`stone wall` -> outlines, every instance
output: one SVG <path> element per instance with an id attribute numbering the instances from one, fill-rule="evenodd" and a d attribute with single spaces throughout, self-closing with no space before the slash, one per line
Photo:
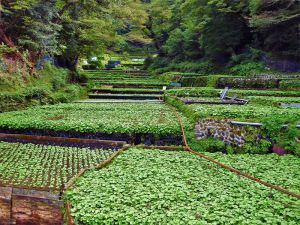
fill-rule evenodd
<path id="1" fill-rule="evenodd" d="M 240 126 L 232 125 L 229 120 L 223 119 L 224 120 L 207 119 L 197 120 L 195 127 L 195 131 L 197 139 L 200 140 L 207 138 L 213 138 L 218 139 L 224 141 L 225 144 L 230 144 L 235 145 L 240 147 L 244 145 L 246 141 L 245 138 L 247 134 L 247 131 L 245 127 Z"/>
<path id="2" fill-rule="evenodd" d="M 0 187 L 0 225 L 10 225 L 14 224 L 19 225 L 63 225 L 63 218 L 62 209 L 63 205 L 58 196 L 49 192 L 22 189 L 7 187 Z"/>

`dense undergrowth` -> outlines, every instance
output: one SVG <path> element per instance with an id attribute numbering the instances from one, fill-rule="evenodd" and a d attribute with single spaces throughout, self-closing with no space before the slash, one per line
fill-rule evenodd
<path id="1" fill-rule="evenodd" d="M 44 64 L 43 69 L 37 70 L 35 75 L 23 74 L 17 71 L 13 73 L 1 72 L 0 70 L 0 86 L 1 90 L 0 97 L 0 112 L 9 111 L 20 109 L 30 106 L 38 105 L 51 104 L 62 102 L 70 102 L 83 96 L 86 94 L 85 89 L 75 83 L 70 83 L 69 71 L 66 69 L 58 68 L 49 64 Z"/>

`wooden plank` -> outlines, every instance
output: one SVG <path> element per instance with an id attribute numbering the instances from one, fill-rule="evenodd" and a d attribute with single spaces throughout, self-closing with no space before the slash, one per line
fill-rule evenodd
<path id="1" fill-rule="evenodd" d="M 235 121 L 231 121 L 232 126 L 233 125 L 248 126 L 260 127 L 264 125 L 262 123 L 250 122 L 243 122 Z M 297 127 L 295 128 L 300 128 L 300 124 L 299 124 L 295 126 Z M 288 125 L 282 125 L 282 127 L 288 127 Z"/>

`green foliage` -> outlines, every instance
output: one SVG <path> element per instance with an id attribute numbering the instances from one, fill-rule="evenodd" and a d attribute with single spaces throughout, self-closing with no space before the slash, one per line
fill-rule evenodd
<path id="1" fill-rule="evenodd" d="M 195 149 L 203 151 L 208 152 L 224 152 L 226 148 L 224 142 L 220 140 L 218 140 L 211 138 L 207 138 L 209 139 L 204 139 L 197 142 L 198 148 Z"/>
<path id="2" fill-rule="evenodd" d="M 242 18 L 239 18 L 238 14 L 216 14 L 204 25 L 203 32 L 201 38 L 201 43 L 204 47 L 207 55 L 212 57 L 216 61 L 221 63 L 226 62 L 231 55 L 233 55 L 244 42 L 247 42 L 246 38 L 247 34 L 246 25 Z"/>
<path id="3" fill-rule="evenodd" d="M 300 130 L 296 126 L 300 121 L 300 111 L 296 108 L 279 108 L 278 105 L 285 100 L 293 102 L 298 100 L 295 98 L 289 98 L 259 97 L 253 104 L 250 100 L 250 104 L 241 106 L 237 105 L 196 105 L 185 105 L 180 99 L 173 97 L 165 96 L 165 101 L 169 104 L 175 107 L 183 113 L 183 115 L 193 123 L 195 122 L 197 118 L 226 118 L 232 120 L 241 121 L 262 122 L 264 125 L 263 131 L 257 130 L 255 131 L 247 130 L 246 143 L 243 147 L 230 146 L 222 147 L 218 140 L 211 140 L 211 139 L 200 141 L 196 140 L 195 134 L 193 128 L 189 130 L 188 125 L 186 130 L 188 142 L 191 147 L 199 151 L 203 149 L 211 151 L 216 148 L 220 151 L 230 153 L 239 153 L 262 154 L 269 152 L 271 145 L 271 143 L 268 138 L 286 148 L 290 154 L 299 154 L 299 142 L 295 140 L 300 137 Z M 289 124 L 289 129 L 283 128 L 281 127 L 285 124 Z M 205 99 L 205 91 L 203 95 L 199 99 Z M 258 133 L 263 136 L 258 139 L 257 137 Z M 185 94 L 189 93 L 189 91 L 185 89 Z M 188 95 L 184 95 L 189 99 Z"/>
<path id="4" fill-rule="evenodd" d="M 282 119 L 287 118 L 287 121 L 291 120 L 293 116 L 296 118 L 300 116 L 300 111 L 296 108 L 280 108 L 260 105 L 260 106 L 248 104 L 249 105 L 240 105 L 242 106 L 236 105 L 193 105 L 191 106 L 197 115 L 202 118 L 205 117 L 229 118 L 236 119 L 242 119 L 258 121 L 262 121 L 265 117 L 269 116 L 273 116 L 275 118 Z"/>
<path id="5" fill-rule="evenodd" d="M 257 74 L 264 72 L 266 70 L 265 66 L 261 63 L 251 62 L 247 62 L 249 63 L 244 63 L 233 66 L 229 71 L 233 74 L 239 76 L 245 76 L 250 77 Z"/>
<path id="6" fill-rule="evenodd" d="M 265 51 L 270 52 L 274 58 L 278 58 L 292 60 L 299 62 L 299 52 L 298 54 L 299 39 L 297 36 L 297 32 L 292 32 L 297 29 L 298 25 L 298 20 L 295 18 L 298 18 L 300 14 L 299 11 L 299 2 L 295 1 L 257 1 L 253 0 L 251 3 L 251 10 L 253 15 L 249 19 L 250 25 L 257 35 L 258 38 L 262 38 L 262 44 L 257 39 L 255 44 L 259 44 L 260 48 Z"/>
<path id="7" fill-rule="evenodd" d="M 86 133 L 94 133 L 101 132 L 109 134 L 116 133 L 136 134 L 137 133 L 161 135 L 176 134 L 182 134 L 175 114 L 172 110 L 165 106 L 160 104 L 142 104 L 126 103 L 120 104 L 116 103 L 106 104 L 79 104 L 73 103 L 75 104 L 63 104 L 50 106 L 34 107 L 22 111 L 10 112 L 0 114 L 0 128 L 6 128 L 27 129 L 25 128 L 37 129 L 75 131 Z M 56 117 L 59 116 L 63 116 L 63 118 L 59 120 L 49 120 L 48 118 Z M 62 98 L 64 96 L 58 96 Z"/>
<path id="8" fill-rule="evenodd" d="M 249 3 L 249 9 L 252 15 L 257 13 L 259 9 L 263 4 L 264 3 L 260 0 L 250 0 Z"/>
<path id="9" fill-rule="evenodd" d="M 229 97 L 236 94 L 243 97 L 250 96 L 261 96 L 280 97 L 300 97 L 300 92 L 299 90 L 295 91 L 291 91 L 271 90 L 246 90 L 234 89 L 230 89 L 228 93 Z M 188 96 L 213 97 L 218 97 L 220 92 L 223 90 L 221 89 L 216 89 L 208 87 L 197 88 L 195 87 L 193 88 L 189 88 L 173 89 L 167 90 L 167 94 L 179 96 Z M 297 98 L 294 99 L 297 100 Z"/>
<path id="10" fill-rule="evenodd" d="M 0 41 L 11 47 L 15 47 L 21 52 L 28 52 L 30 60 L 34 65 L 37 62 L 45 55 L 57 56 L 59 60 L 60 65 L 75 71 L 79 57 L 84 57 L 89 58 L 102 52 L 106 48 L 121 42 L 132 41 L 138 41 L 142 42 L 146 41 L 142 34 L 141 30 L 143 29 L 146 16 L 145 10 L 140 1 L 126 0 L 120 2 L 110 1 L 88 1 L 40 0 L 28 0 L 24 1 L 14 0 L 10 1 L 4 0 L 1 3 L 1 11 L 6 12 L 1 14 L 1 20 L 0 24 L 3 31 L 0 35 Z M 130 10 L 134 8 L 134 13 Z"/>
<path id="11" fill-rule="evenodd" d="M 250 141 L 247 143 L 242 147 L 240 149 L 234 150 L 234 152 L 246 154 L 265 154 L 269 152 L 271 146 L 271 142 L 267 140 L 261 139 L 263 140 L 255 141 Z M 253 137 L 252 138 L 253 140 Z"/>
<path id="12" fill-rule="evenodd" d="M 257 89 L 274 89 L 278 88 L 279 79 L 273 79 L 253 78 L 233 77 L 220 77 L 217 82 L 217 87 L 222 88 L 226 87 L 234 88 Z"/>
<path id="13" fill-rule="evenodd" d="M 299 90 L 300 88 L 300 80 L 298 79 L 287 79 L 289 80 L 284 80 L 280 81 L 280 85 L 279 83 L 280 89 L 287 90 Z"/>
<path id="14" fill-rule="evenodd" d="M 299 219 L 298 209 L 299 205 L 296 199 L 285 194 L 272 190 L 231 172 L 193 154 L 186 152 L 173 152 L 132 148 L 122 153 L 109 165 L 99 170 L 89 171 L 79 178 L 75 184 L 74 188 L 65 192 L 64 199 L 72 205 L 71 214 L 79 224 L 102 224 L 106 223 L 113 224 L 204 224 L 222 223 L 245 224 L 282 223 L 297 223 Z M 299 158 L 288 156 L 282 158 L 272 155 L 258 158 L 248 155 L 227 156 L 210 152 L 210 156 L 215 157 L 220 160 L 228 161 L 237 167 L 269 181 L 276 184 L 281 184 L 285 187 L 297 192 L 299 188 L 299 168 Z M 289 165 L 291 159 L 293 167 Z"/>
<path id="15" fill-rule="evenodd" d="M 239 75 L 245 75 L 265 69 L 258 62 L 262 61 L 263 55 L 265 59 L 274 59 L 278 60 L 278 64 L 283 65 L 285 60 L 292 61 L 299 63 L 299 39 L 296 32 L 298 24 L 297 19 L 299 16 L 299 3 L 296 1 L 265 1 L 255 0 L 229 1 L 225 0 L 219 1 L 200 1 L 193 0 L 183 1 L 179 1 L 168 2 L 164 1 L 158 7 L 158 1 L 151 1 L 149 8 L 149 17 L 147 29 L 147 33 L 149 37 L 153 38 L 154 46 L 158 53 L 158 58 L 153 61 L 159 73 L 166 72 L 174 69 L 175 66 L 181 62 L 196 62 L 200 63 L 205 60 L 211 60 L 215 65 L 212 72 L 217 73 L 229 69 L 234 66 L 233 72 Z M 188 67 L 182 66 L 180 71 L 191 71 L 198 72 L 201 70 L 190 64 Z M 296 70 L 292 65 L 284 67 L 288 70 Z M 160 60 L 165 61 L 158 66 Z M 244 66 L 239 66 L 239 64 L 249 64 Z M 255 66 L 256 62 L 258 67 Z"/>
<path id="16" fill-rule="evenodd" d="M 0 86 L 2 91 L 0 97 L 1 101 L 0 108 L 0 112 L 21 109 L 27 106 L 41 104 L 65 102 L 70 102 L 81 97 L 84 93 L 84 89 L 77 85 L 73 85 L 69 83 L 68 79 L 69 75 L 69 71 L 65 69 L 55 67 L 51 64 L 45 63 L 42 70 L 39 70 L 37 77 L 32 77 L 28 74 L 24 77 L 21 72 L 17 72 L 13 74 L 5 73 L 0 78 Z"/>
<path id="17" fill-rule="evenodd" d="M 292 155 L 288 155 L 280 156 L 276 154 L 259 155 L 243 154 L 233 154 L 211 153 L 206 153 L 204 154 L 210 156 L 219 161 L 242 171 L 250 174 L 270 183 L 278 185 L 298 193 L 300 185 L 298 177 L 300 171 L 297 170 L 300 158 Z M 287 179 L 282 179 L 285 177 Z"/>
<path id="18" fill-rule="evenodd" d="M 109 157 L 114 151 L 112 150 L 96 149 L 72 147 L 66 147 L 28 144 L 0 142 L 1 164 L 0 168 L 1 178 L 1 183 L 4 185 L 26 188 L 38 188 L 57 192 L 61 191 L 70 179 L 77 175 L 82 169 L 87 169 L 95 166 Z"/>
<path id="19" fill-rule="evenodd" d="M 31 88 L 27 88 L 24 92 L 24 95 L 26 99 L 26 100 L 35 99 L 42 99 L 48 97 L 49 97 L 50 93 L 50 91 L 46 89 L 44 88 L 46 87 L 29 87 Z"/>
<path id="20" fill-rule="evenodd" d="M 154 70 L 155 73 L 159 74 L 171 71 L 187 72 L 188 73 L 208 74 L 212 73 L 215 69 L 214 65 L 209 61 L 208 60 L 202 61 L 175 61 L 177 60 L 172 61 L 171 62 L 169 58 L 162 59 L 164 58 L 159 57 L 159 58 L 154 59 L 153 64 L 150 66 L 149 70 Z"/>
<path id="21" fill-rule="evenodd" d="M 292 115 L 286 114 L 285 116 L 281 117 L 276 116 L 272 116 L 266 117 L 263 121 L 264 127 L 263 125 L 264 131 L 272 140 L 274 142 L 280 145 L 290 152 L 288 153 L 293 153 L 299 155 L 300 151 L 299 150 L 300 144 L 296 139 L 300 137 L 300 131 L 296 126 L 300 120 L 300 115 L 296 114 Z M 288 125 L 288 127 L 283 127 L 283 125 Z"/>

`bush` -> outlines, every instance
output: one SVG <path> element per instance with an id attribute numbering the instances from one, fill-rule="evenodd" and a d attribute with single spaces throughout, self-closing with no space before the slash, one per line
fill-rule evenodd
<path id="1" fill-rule="evenodd" d="M 300 136 L 300 129 L 296 128 L 296 126 L 300 120 L 299 116 L 289 116 L 285 115 L 281 117 L 276 117 L 272 116 L 268 117 L 263 120 L 263 125 L 264 123 L 263 129 L 264 133 L 272 140 L 272 142 L 277 144 L 281 146 L 287 150 L 288 152 L 293 154 L 300 155 L 300 144 L 297 140 Z M 288 125 L 288 127 L 283 127 L 284 123 Z"/>
<path id="2" fill-rule="evenodd" d="M 201 146 L 201 151 L 210 152 L 225 152 L 226 147 L 223 141 L 211 138 L 206 138 L 208 139 L 204 139 L 197 142 L 199 142 L 198 145 Z"/>
<path id="3" fill-rule="evenodd" d="M 153 59 L 152 63 L 148 68 L 149 70 L 154 71 L 155 71 L 155 74 L 160 74 L 171 71 L 175 71 L 193 73 L 201 74 L 206 75 L 213 73 L 216 69 L 213 63 L 207 60 L 208 61 L 178 61 L 174 60 L 164 57 L 158 57 Z"/>
<path id="4" fill-rule="evenodd" d="M 24 95 L 25 99 L 28 100 L 34 99 L 38 100 L 42 100 L 44 98 L 49 97 L 50 93 L 51 92 L 44 87 L 30 87 L 26 89 L 25 88 Z"/>
<path id="5" fill-rule="evenodd" d="M 227 86 L 231 88 L 241 88 L 252 89 L 250 88 L 259 89 L 278 88 L 279 86 L 279 80 L 277 79 L 272 79 L 252 78 L 247 78 L 229 77 L 227 78 L 223 77 L 218 80 L 217 85 L 218 88 L 223 88 Z"/>
<path id="6" fill-rule="evenodd" d="M 247 154 L 265 154 L 269 152 L 271 146 L 271 142 L 267 140 L 262 139 L 262 140 L 257 141 L 253 141 L 249 143 L 246 143 L 243 147 L 236 151 L 236 153 Z"/>
<path id="7" fill-rule="evenodd" d="M 174 70 L 178 70 L 182 72 L 190 72 L 202 74 L 209 74 L 213 72 L 214 70 L 214 65 L 209 61 L 205 61 L 193 62 L 187 61 L 189 62 L 182 62 L 180 63 L 174 62 L 169 65 L 169 69 Z"/>
<path id="8" fill-rule="evenodd" d="M 87 83 L 88 81 L 88 75 L 85 73 L 72 72 L 69 74 L 69 78 L 70 82 L 79 83 Z"/>
<path id="9" fill-rule="evenodd" d="M 284 80 L 280 81 L 279 85 L 280 89 L 287 90 L 299 90 L 300 88 L 300 80 L 298 79 L 291 79 L 287 80 Z"/>
<path id="10" fill-rule="evenodd" d="M 266 70 L 264 64 L 255 62 L 247 62 L 249 63 L 244 63 L 236 65 L 230 68 L 229 72 L 230 72 L 235 75 L 240 76 L 252 76 L 256 74 L 260 73 Z"/>
<path id="11" fill-rule="evenodd" d="M 152 65 L 154 61 L 152 57 L 147 57 L 144 62 L 144 69 L 147 69 Z"/>
<path id="12" fill-rule="evenodd" d="M 68 85 L 65 89 L 58 92 L 53 93 L 51 96 L 51 103 L 68 103 L 73 101 L 74 100 L 79 98 L 83 89 L 80 86 L 76 85 Z"/>
<path id="13" fill-rule="evenodd" d="M 54 91 L 56 91 L 63 88 L 67 85 L 67 82 L 69 71 L 66 69 L 56 67 L 49 63 L 45 63 L 44 65 L 43 63 L 43 68 L 40 72 L 39 70 L 40 79 L 43 80 L 45 80 L 45 82 L 49 82 L 50 81 L 52 87 L 50 88 Z"/>
<path id="14" fill-rule="evenodd" d="M 8 92 L 4 92 L 0 93 L 0 113 L 3 112 L 8 111 L 15 110 L 19 108 L 23 108 L 25 104 L 25 99 L 23 93 L 15 92 L 14 93 Z"/>
<path id="15" fill-rule="evenodd" d="M 180 80 L 180 84 L 181 83 L 183 87 L 203 87 L 207 86 L 208 81 L 208 77 L 206 76 L 202 76 L 204 77 L 198 76 L 200 77 L 184 77 Z"/>
<path id="16" fill-rule="evenodd" d="M 179 81 L 181 82 L 183 87 L 217 87 L 217 85 L 219 78 L 223 77 L 223 75 L 211 75 L 207 76 L 198 76 L 188 77 L 184 77 Z"/>

